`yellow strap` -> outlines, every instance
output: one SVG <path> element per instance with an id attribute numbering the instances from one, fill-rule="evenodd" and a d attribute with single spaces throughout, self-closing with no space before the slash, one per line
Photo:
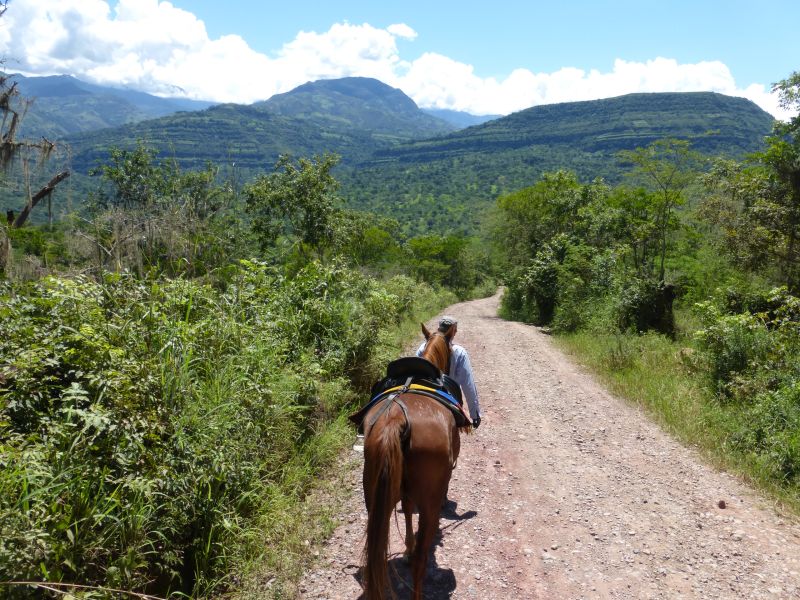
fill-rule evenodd
<path id="1" fill-rule="evenodd" d="M 408 388 L 412 390 L 414 389 L 427 391 L 435 393 L 439 391 L 436 389 L 421 385 L 412 383 Z M 381 396 L 388 394 L 395 391 L 403 389 L 404 386 L 398 386 L 385 390 L 381 394 Z"/>

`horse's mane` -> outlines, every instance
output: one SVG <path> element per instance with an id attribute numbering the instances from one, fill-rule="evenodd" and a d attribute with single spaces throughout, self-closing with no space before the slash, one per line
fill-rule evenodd
<path id="1" fill-rule="evenodd" d="M 438 331 L 436 331 L 429 336 L 421 357 L 436 365 L 445 374 L 449 369 L 450 353 L 451 353 L 449 344 L 444 334 Z"/>

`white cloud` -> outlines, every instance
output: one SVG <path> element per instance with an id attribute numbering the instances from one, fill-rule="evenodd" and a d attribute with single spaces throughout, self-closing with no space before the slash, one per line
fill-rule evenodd
<path id="1" fill-rule="evenodd" d="M 498 113 L 505 114 L 535 105 L 606 98 L 637 92 L 672 92 L 711 91 L 748 98 L 775 116 L 786 119 L 789 115 L 778 107 L 777 99 L 763 84 L 752 84 L 744 89 L 739 88 L 726 65 L 718 61 L 681 64 L 672 59 L 658 58 L 642 63 L 616 60 L 610 72 L 590 71 L 566 67 L 552 73 L 535 73 L 525 69 L 516 69 L 503 80 L 477 77 L 471 67 L 437 54 L 425 54 L 411 64 L 407 74 L 397 80 L 397 84 L 421 105 L 462 110 L 479 114 Z"/>
<path id="2" fill-rule="evenodd" d="M 270 57 L 255 51 L 238 35 L 210 39 L 203 22 L 189 12 L 159 0 L 120 0 L 112 6 L 107 0 L 19 0 L 12 3 L 0 23 L 0 54 L 8 59 L 6 68 L 30 74 L 70 74 L 105 85 L 121 85 L 161 95 L 186 95 L 193 98 L 246 103 L 267 98 L 311 80 L 349 76 L 373 77 L 406 91 L 420 106 L 457 109 L 479 114 L 504 114 L 539 104 L 602 98 L 637 92 L 684 91 L 712 91 L 749 98 L 775 116 L 788 117 L 766 86 L 754 83 L 739 89 L 726 64 L 716 61 L 681 64 L 670 58 L 657 58 L 641 63 L 617 60 L 608 72 L 567 67 L 551 73 L 536 73 L 521 67 L 502 79 L 478 76 L 471 65 L 428 51 L 412 61 L 401 59 L 396 40 L 415 40 L 418 34 L 407 24 L 395 23 L 383 29 L 366 24 L 336 23 L 323 33 L 302 31 Z"/>
<path id="3" fill-rule="evenodd" d="M 378 29 L 367 24 L 355 25 L 345 24 L 335 24 L 326 32 L 321 34 L 314 32 L 300 32 L 294 40 L 284 45 L 276 62 L 287 70 L 302 74 L 300 83 L 315 79 L 351 76 L 373 77 L 388 83 L 393 80 L 398 69 L 405 65 L 400 59 L 396 43 L 396 35 L 385 29 Z M 411 31 L 408 27 L 395 25 L 395 29 L 402 27 Z"/>
<path id="4" fill-rule="evenodd" d="M 405 24 L 394 24 L 387 27 L 387 31 L 393 35 L 397 37 L 409 40 L 413 40 L 417 37 L 417 33 L 412 28 Z"/>

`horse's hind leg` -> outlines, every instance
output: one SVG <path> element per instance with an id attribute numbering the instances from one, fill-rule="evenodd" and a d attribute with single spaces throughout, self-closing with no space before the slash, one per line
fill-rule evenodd
<path id="1" fill-rule="evenodd" d="M 450 479 L 452 475 L 452 471 L 455 469 L 460 451 L 460 437 L 459 430 L 454 427 L 451 432 L 451 439 L 450 460 L 451 464 L 450 475 L 448 475 L 444 496 L 442 500 L 442 508 L 446 507 L 449 489 Z"/>
<path id="2" fill-rule="evenodd" d="M 441 498 L 435 498 L 431 501 L 426 502 L 424 506 L 419 506 L 419 522 L 416 542 L 412 562 L 413 600 L 421 600 L 423 583 L 425 576 L 428 559 L 432 544 L 438 530 L 440 513 Z"/>
<path id="3" fill-rule="evenodd" d="M 401 501 L 402 510 L 404 514 L 406 527 L 405 538 L 405 544 L 406 548 L 404 556 L 409 561 L 413 555 L 415 540 L 413 529 L 413 512 L 415 508 L 414 504 L 408 496 L 404 496 Z"/>

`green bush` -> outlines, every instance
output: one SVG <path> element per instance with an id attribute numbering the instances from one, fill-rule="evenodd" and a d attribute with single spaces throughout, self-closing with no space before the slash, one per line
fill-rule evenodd
<path id="1" fill-rule="evenodd" d="M 641 333 L 652 330 L 672 336 L 675 330 L 673 308 L 675 293 L 673 286 L 654 279 L 630 277 L 622 284 L 617 301 L 617 323 L 620 330 L 625 331 L 631 329 Z"/>
<path id="2" fill-rule="evenodd" d="M 502 318 L 510 320 L 519 320 L 527 322 L 531 322 L 531 314 L 535 309 L 522 284 L 522 280 L 524 269 L 516 268 L 507 279 L 507 285 L 503 294 L 498 313 Z"/>
<path id="3" fill-rule="evenodd" d="M 564 258 L 558 269 L 558 294 L 552 323 L 554 330 L 561 332 L 573 332 L 592 323 L 599 325 L 604 318 L 602 305 L 607 302 L 609 292 L 614 282 L 613 278 L 615 257 L 612 251 L 598 252 L 595 248 L 582 244 L 571 244 L 566 246 Z M 605 319 L 601 326 L 605 329 L 610 329 L 614 326 Z"/>
<path id="4" fill-rule="evenodd" d="M 776 390 L 796 380 L 800 374 L 800 299 L 791 295 L 782 287 L 750 297 L 745 304 L 752 309 L 765 308 L 764 312 L 744 312 L 730 315 L 727 311 L 732 306 L 738 310 L 743 306 L 737 302 L 732 305 L 730 292 L 726 291 L 717 300 L 698 304 L 697 308 L 705 327 L 696 333 L 696 337 L 707 359 L 710 378 L 717 391 L 726 397 L 751 398 L 763 391 Z"/>
<path id="5" fill-rule="evenodd" d="M 559 293 L 559 276 L 560 266 L 566 255 L 568 244 L 566 237 L 559 236 L 542 246 L 528 266 L 518 271 L 509 283 L 509 291 L 504 298 L 504 309 L 511 318 L 517 318 L 540 325 L 546 325 L 552 322 Z"/>
<path id="6" fill-rule="evenodd" d="M 729 395 L 731 385 L 735 379 L 757 370 L 757 365 L 763 362 L 767 356 L 771 343 L 770 335 L 763 320 L 748 313 L 729 315 L 722 314 L 711 302 L 698 304 L 706 328 L 697 332 L 695 336 L 707 358 L 710 379 L 718 392 Z"/>

